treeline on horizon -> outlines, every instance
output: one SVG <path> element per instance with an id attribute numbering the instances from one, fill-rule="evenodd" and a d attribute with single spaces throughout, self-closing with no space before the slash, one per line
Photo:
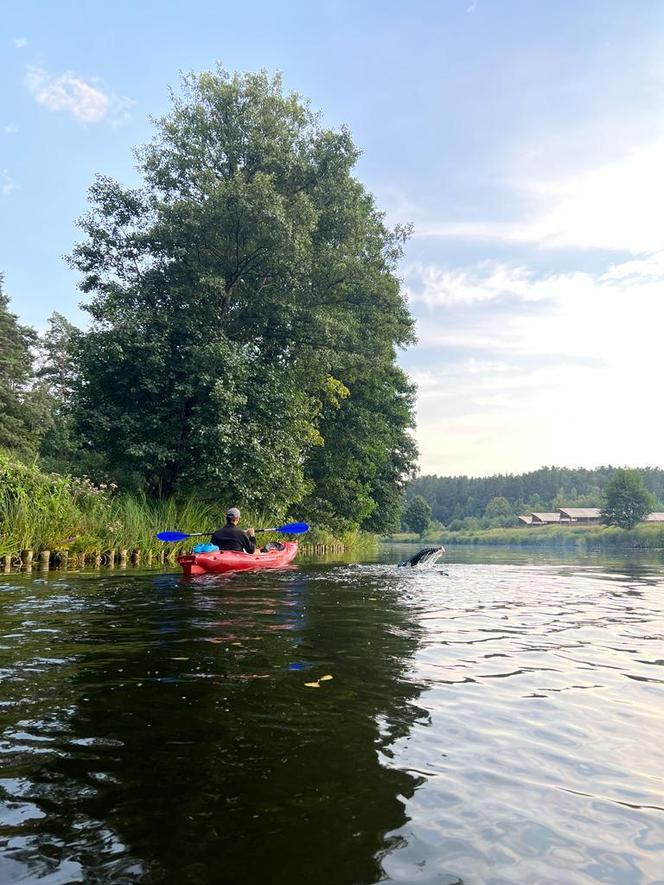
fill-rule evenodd
<path id="1" fill-rule="evenodd" d="M 474 529 L 517 525 L 519 515 L 535 512 L 549 512 L 561 507 L 601 507 L 604 502 L 604 491 L 618 467 L 601 466 L 594 469 L 551 467 L 546 466 L 537 470 L 521 474 L 499 474 L 487 477 L 449 476 L 426 475 L 418 477 L 408 484 L 405 495 L 408 502 L 420 495 L 430 504 L 434 520 L 449 529 Z M 654 496 L 658 508 L 664 510 L 664 469 L 649 467 L 635 469 L 647 490 Z"/>
<path id="2" fill-rule="evenodd" d="M 351 529 L 384 532 L 398 527 L 403 489 L 414 470 L 416 450 L 408 430 L 413 427 L 414 387 L 396 362 L 396 351 L 413 341 L 413 324 L 395 271 L 409 230 L 387 227 L 373 199 L 353 173 L 359 154 L 347 129 L 326 129 L 304 99 L 283 89 L 281 79 L 262 73 L 230 74 L 222 69 L 188 76 L 168 115 L 156 121 L 154 139 L 137 152 L 141 186 L 131 188 L 100 174 L 90 188 L 88 213 L 79 221 L 84 239 L 73 247 L 69 262 L 79 272 L 90 324 L 82 330 L 54 312 L 43 335 L 19 323 L 0 284 L 0 447 L 8 456 L 47 472 L 87 477 L 95 484 L 155 501 L 194 496 L 199 500 L 232 503 L 275 518 L 301 518 L 338 533 Z"/>

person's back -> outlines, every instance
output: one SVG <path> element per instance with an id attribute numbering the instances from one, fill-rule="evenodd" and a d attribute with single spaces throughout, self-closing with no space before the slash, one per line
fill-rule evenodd
<path id="1" fill-rule="evenodd" d="M 217 530 L 211 537 L 211 543 L 217 545 L 221 551 L 243 551 L 250 554 L 254 554 L 256 547 L 256 541 L 253 529 L 250 529 L 246 532 L 240 529 L 237 524 L 239 522 L 240 512 L 237 508 L 230 508 L 227 514 L 227 522 L 225 526 Z"/>

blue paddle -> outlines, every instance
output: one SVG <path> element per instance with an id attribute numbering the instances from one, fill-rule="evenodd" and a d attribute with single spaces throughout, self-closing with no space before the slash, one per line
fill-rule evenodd
<path id="1" fill-rule="evenodd" d="M 309 531 L 309 524 L 302 522 L 294 522 L 277 527 L 257 529 L 254 531 L 261 532 L 273 532 L 289 534 L 301 534 Z M 166 542 L 177 542 L 191 537 L 204 536 L 211 536 L 212 532 L 187 533 L 175 531 L 166 531 L 157 533 L 156 537 L 160 540 Z"/>

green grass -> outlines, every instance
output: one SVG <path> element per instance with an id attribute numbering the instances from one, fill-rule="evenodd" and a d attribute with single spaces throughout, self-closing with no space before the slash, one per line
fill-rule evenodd
<path id="1" fill-rule="evenodd" d="M 423 543 L 463 544 L 512 545 L 528 547 L 597 548 L 664 549 L 664 525 L 641 524 L 631 530 L 625 530 L 612 526 L 565 526 L 553 525 L 537 527 L 480 529 L 476 530 L 444 531 L 425 536 Z M 389 540 L 411 542 L 421 542 L 417 535 L 402 534 L 390 536 Z"/>
<path id="2" fill-rule="evenodd" d="M 141 496 L 117 494 L 113 488 L 95 485 L 88 480 L 41 472 L 37 467 L 17 462 L 0 450 L 0 556 L 18 554 L 23 550 L 68 552 L 74 554 L 96 555 L 113 549 L 159 554 L 163 551 L 189 550 L 194 540 L 167 545 L 157 540 L 156 533 L 165 530 L 191 532 L 211 532 L 224 524 L 228 502 L 201 501 L 194 497 L 153 501 Z M 337 537 L 324 529 L 314 528 L 299 540 L 306 545 L 343 545 L 347 547 L 373 547 L 378 539 L 365 533 L 349 532 Z M 243 508 L 242 525 L 260 527 L 285 521 L 282 514 L 254 512 Z M 260 543 L 278 539 L 280 535 L 261 532 Z"/>

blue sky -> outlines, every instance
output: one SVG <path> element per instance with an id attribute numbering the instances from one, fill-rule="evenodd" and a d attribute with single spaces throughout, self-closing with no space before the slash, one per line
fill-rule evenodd
<path id="1" fill-rule="evenodd" d="M 0 265 L 13 308 L 23 320 L 41 329 L 54 308 L 82 324 L 76 275 L 61 260 L 78 238 L 75 221 L 86 210 L 86 191 L 97 171 L 134 184 L 132 148 L 151 137 L 150 117 L 168 110 L 168 89 L 178 85 L 180 71 L 208 69 L 221 60 L 229 69 L 283 71 L 287 85 L 308 97 L 329 125 L 348 124 L 363 153 L 357 172 L 392 221 L 415 222 L 401 272 L 418 328 L 419 344 L 400 358 L 419 385 L 417 434 L 423 472 L 481 474 L 532 469 L 544 463 L 590 466 L 603 463 L 664 466 L 659 350 L 664 322 L 664 5 L 658 0 L 536 3 L 514 0 L 442 0 L 438 2 L 232 3 L 207 0 L 96 3 L 5 1 L 0 29 Z"/>

